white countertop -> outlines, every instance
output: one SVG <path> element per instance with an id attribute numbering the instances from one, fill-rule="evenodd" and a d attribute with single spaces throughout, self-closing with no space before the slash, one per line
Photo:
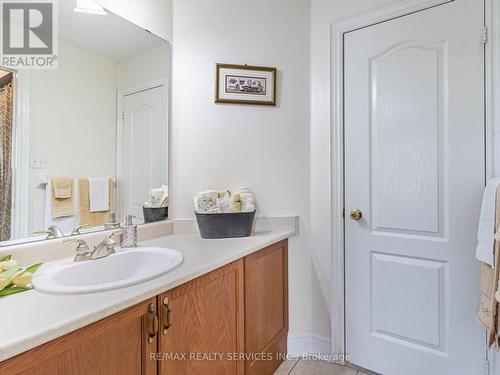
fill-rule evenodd
<path id="1" fill-rule="evenodd" d="M 295 228 L 281 227 L 266 231 L 258 231 L 250 237 L 237 239 L 207 240 L 200 238 L 198 234 L 175 234 L 144 241 L 138 245 L 172 248 L 181 251 L 184 256 L 184 261 L 179 267 L 167 274 L 134 286 L 98 293 L 74 295 L 56 295 L 40 293 L 35 290 L 17 294 L 0 299 L 0 362 L 82 327 L 104 318 L 175 287 L 272 244 L 295 235 Z"/>

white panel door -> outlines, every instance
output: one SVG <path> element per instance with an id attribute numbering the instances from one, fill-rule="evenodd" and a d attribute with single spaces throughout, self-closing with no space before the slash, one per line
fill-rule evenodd
<path id="1" fill-rule="evenodd" d="M 166 183 L 167 159 L 166 155 L 168 143 L 167 136 L 166 96 L 164 86 L 161 86 L 126 95 L 123 102 L 123 164 L 121 189 L 122 195 L 122 215 L 131 214 L 143 219 L 142 207 L 148 197 L 149 189 L 157 188 Z"/>
<path id="2" fill-rule="evenodd" d="M 483 25 L 483 1 L 458 0 L 446 4 L 345 34 L 345 176 L 346 350 L 354 364 L 385 375 L 478 375 L 484 370 L 485 335 L 475 322 L 479 285 L 479 264 L 474 258 L 477 224 L 485 175 L 484 145 L 483 50 L 480 37 Z M 360 221 L 349 218 L 353 208 L 363 212 Z"/>

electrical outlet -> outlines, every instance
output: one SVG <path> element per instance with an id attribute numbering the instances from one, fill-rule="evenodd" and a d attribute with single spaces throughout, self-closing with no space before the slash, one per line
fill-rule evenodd
<path id="1" fill-rule="evenodd" d="M 46 169 L 47 167 L 47 158 L 43 156 L 30 156 L 30 168 L 33 169 Z"/>

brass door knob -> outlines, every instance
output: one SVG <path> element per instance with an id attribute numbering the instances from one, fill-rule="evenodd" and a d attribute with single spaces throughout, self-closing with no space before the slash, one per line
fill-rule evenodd
<path id="1" fill-rule="evenodd" d="M 351 219 L 356 220 L 356 221 L 361 219 L 362 218 L 362 214 L 361 210 L 357 209 L 353 209 L 350 214 Z"/>

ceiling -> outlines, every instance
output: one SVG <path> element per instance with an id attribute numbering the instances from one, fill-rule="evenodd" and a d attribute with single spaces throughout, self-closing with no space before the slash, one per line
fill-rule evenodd
<path id="1" fill-rule="evenodd" d="M 168 43 L 166 41 L 148 32 L 136 25 L 110 12 L 105 16 L 74 12 L 73 9 L 76 5 L 76 0 L 60 0 L 58 10 L 59 40 L 64 42 L 113 59 L 119 61 L 125 60 L 134 56 Z"/>

